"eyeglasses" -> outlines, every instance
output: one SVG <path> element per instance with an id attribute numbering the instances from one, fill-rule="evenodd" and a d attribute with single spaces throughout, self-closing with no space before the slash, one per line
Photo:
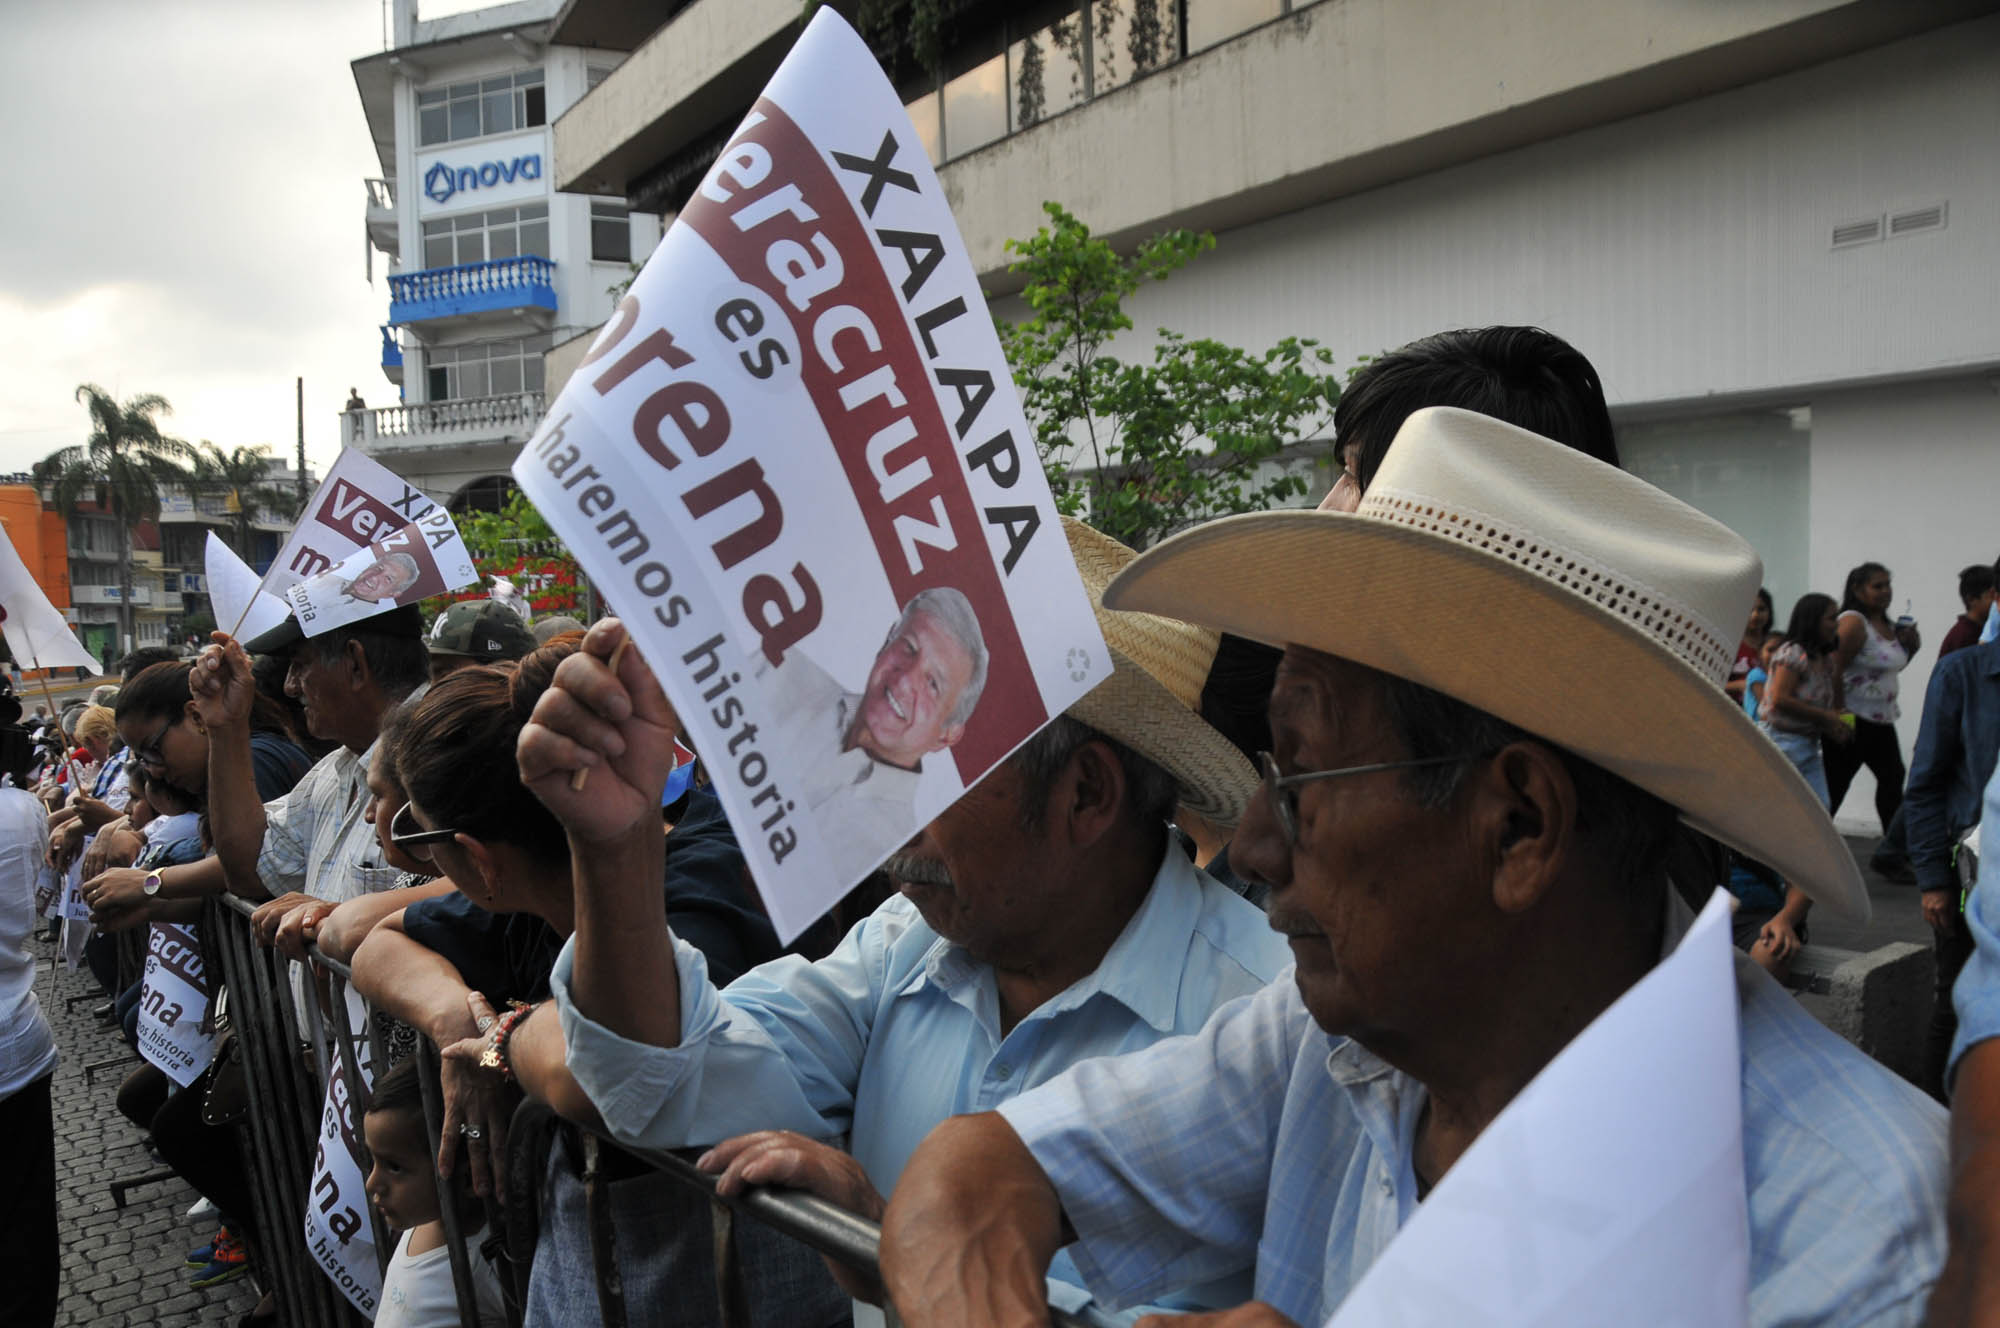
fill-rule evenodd
<path id="1" fill-rule="evenodd" d="M 162 747 L 165 735 L 178 721 L 177 717 L 166 722 L 144 743 L 131 749 L 131 758 L 149 769 L 165 769 L 165 764 Z"/>
<path id="2" fill-rule="evenodd" d="M 430 861 L 432 857 L 431 845 L 452 841 L 461 832 L 454 829 L 423 830 L 419 828 L 404 830 L 398 828 L 406 823 L 414 827 L 414 818 L 410 815 L 412 803 L 407 800 L 392 817 L 389 826 L 389 836 L 392 844 L 409 852 L 410 856 L 421 861 Z"/>
<path id="3" fill-rule="evenodd" d="M 1283 775 L 1270 752 L 1259 752 L 1258 757 L 1264 787 L 1288 849 L 1296 849 L 1298 842 L 1298 796 L 1295 790 L 1303 784 L 1341 777 L 1460 763 L 1483 759 L 1479 754 L 1462 754 L 1364 765 Z"/>

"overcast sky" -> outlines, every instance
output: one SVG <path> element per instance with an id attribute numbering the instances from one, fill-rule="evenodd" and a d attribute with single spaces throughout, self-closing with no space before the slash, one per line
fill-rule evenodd
<path id="1" fill-rule="evenodd" d="M 304 375 L 307 458 L 322 468 L 337 450 L 337 414 L 353 385 L 371 405 L 394 404 L 397 390 L 380 373 L 378 325 L 386 319 L 388 294 L 381 255 L 370 286 L 364 265 L 364 178 L 380 174 L 348 62 L 382 49 L 383 6 L 375 0 L 0 0 L 0 98 L 7 132 L 0 139 L 0 468 L 11 473 L 88 434 L 87 415 L 73 397 L 78 383 L 95 382 L 119 397 L 157 392 L 174 406 L 165 424 L 174 435 L 224 445 L 270 443 L 290 454 L 295 438 L 294 378 Z M 425 17 L 477 6 L 432 0 Z"/>

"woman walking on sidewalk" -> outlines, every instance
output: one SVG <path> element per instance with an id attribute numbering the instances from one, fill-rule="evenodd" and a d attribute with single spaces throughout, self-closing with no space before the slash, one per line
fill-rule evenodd
<path id="1" fill-rule="evenodd" d="M 1904 792 L 1906 770 L 1894 724 L 1899 716 L 1898 677 L 1922 643 L 1913 619 L 1890 620 L 1888 610 L 1893 598 L 1891 574 L 1884 566 L 1871 562 L 1855 567 L 1847 576 L 1837 628 L 1837 666 L 1841 672 L 1846 706 L 1855 716 L 1855 742 L 1827 750 L 1826 767 L 1830 811 L 1837 812 L 1856 773 L 1865 765 L 1876 777 L 1875 803 L 1884 838 L 1874 854 L 1877 870 L 1893 873 L 1904 868 L 1907 859 L 1896 820 Z"/>

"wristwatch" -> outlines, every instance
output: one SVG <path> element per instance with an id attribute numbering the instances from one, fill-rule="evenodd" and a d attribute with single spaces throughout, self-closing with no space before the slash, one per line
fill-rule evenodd
<path id="1" fill-rule="evenodd" d="M 145 876 L 142 886 L 143 893 L 148 896 L 156 896 L 160 889 L 162 884 L 162 876 L 159 870 L 152 870 Z"/>

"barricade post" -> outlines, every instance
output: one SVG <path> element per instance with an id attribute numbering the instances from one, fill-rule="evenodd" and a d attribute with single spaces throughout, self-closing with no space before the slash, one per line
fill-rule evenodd
<path id="1" fill-rule="evenodd" d="M 230 1021 L 242 1065 L 248 1101 L 246 1149 L 260 1253 L 287 1323 L 302 1328 L 347 1328 L 362 1321 L 311 1260 L 299 1233 L 311 1174 L 309 1142 L 317 1133 L 302 1114 L 298 1014 L 291 999 L 287 961 L 257 946 L 249 930 L 250 903 L 225 895 L 209 903 L 203 922 L 220 953 Z"/>
<path id="2" fill-rule="evenodd" d="M 329 978 L 329 1009 L 331 1014 L 343 1078 L 347 1086 L 352 1113 L 358 1123 L 366 1114 L 372 1104 L 373 1083 L 361 1073 L 347 1001 L 351 971 L 314 948 L 314 962 Z M 379 1269 L 385 1271 L 395 1246 L 375 1205 L 371 1202 L 365 1204 L 374 1237 Z M 371 1041 L 371 1065 L 378 1076 L 390 1068 L 380 1046 L 379 1037 Z M 360 1145 L 364 1162 L 364 1179 L 374 1163 L 364 1136 L 356 1140 Z M 363 1018 L 373 1033 L 373 1019 Z"/>
<path id="3" fill-rule="evenodd" d="M 441 1057 L 428 1038 L 419 1038 L 416 1047 L 426 1123 L 426 1134 L 430 1143 L 435 1179 L 438 1189 L 440 1214 L 445 1234 L 455 1291 L 462 1324 L 477 1324 L 478 1318 L 469 1255 L 457 1214 L 453 1188 L 436 1170 L 442 1144 Z M 460 1148 L 461 1173 L 470 1169 L 469 1150 Z"/>

